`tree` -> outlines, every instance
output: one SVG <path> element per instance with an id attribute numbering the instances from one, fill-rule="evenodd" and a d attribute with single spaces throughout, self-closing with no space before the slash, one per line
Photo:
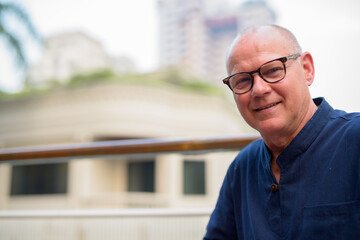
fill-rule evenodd
<path id="1" fill-rule="evenodd" d="M 13 3 L 3 2 L 0 1 L 0 38 L 4 39 L 7 44 L 9 45 L 10 49 L 14 54 L 16 60 L 19 67 L 27 68 L 28 64 L 25 53 L 22 40 L 17 35 L 14 30 L 8 28 L 6 20 L 10 17 L 14 17 L 20 25 L 21 24 L 31 37 L 40 42 L 40 37 L 31 21 L 31 20 L 27 13 L 23 8 L 18 5 Z"/>

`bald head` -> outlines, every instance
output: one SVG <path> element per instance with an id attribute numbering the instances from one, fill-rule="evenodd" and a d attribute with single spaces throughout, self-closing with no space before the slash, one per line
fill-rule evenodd
<path id="1" fill-rule="evenodd" d="M 288 49 L 289 52 L 296 53 L 301 53 L 302 51 L 300 46 L 296 38 L 290 31 L 285 28 L 281 27 L 277 25 L 260 25 L 258 26 L 254 26 L 246 29 L 240 32 L 234 40 L 231 45 L 227 53 L 226 58 L 226 65 L 228 73 L 230 74 L 230 70 L 231 60 L 233 56 L 234 50 L 237 47 L 242 44 L 248 44 L 250 48 L 252 46 L 245 40 L 251 36 L 256 36 L 256 40 L 262 41 L 265 37 L 270 38 L 271 36 L 275 37 L 283 42 L 283 46 Z"/>

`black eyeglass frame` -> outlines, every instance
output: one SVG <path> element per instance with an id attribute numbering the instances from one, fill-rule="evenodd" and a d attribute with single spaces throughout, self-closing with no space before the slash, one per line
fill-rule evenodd
<path id="1" fill-rule="evenodd" d="M 288 60 L 295 59 L 301 56 L 302 55 L 298 53 L 287 56 L 275 59 L 269 61 L 263 64 L 256 70 L 249 72 L 239 72 L 231 75 L 223 79 L 223 83 L 227 85 L 230 89 L 233 92 L 238 95 L 244 94 L 250 91 L 253 87 L 254 83 L 254 79 L 253 74 L 258 73 L 259 75 L 265 82 L 270 83 L 275 83 L 280 81 L 284 79 L 286 75 L 286 66 L 285 64 Z M 281 61 L 284 67 L 284 75 L 281 79 L 271 82 L 265 79 L 262 75 L 260 71 L 261 68 L 265 65 L 275 61 Z M 235 76 L 239 74 L 249 74 L 249 75 L 251 78 L 251 84 L 250 88 L 246 91 L 242 93 L 238 93 L 234 91 L 231 87 L 229 82 L 230 78 L 234 77 Z"/>

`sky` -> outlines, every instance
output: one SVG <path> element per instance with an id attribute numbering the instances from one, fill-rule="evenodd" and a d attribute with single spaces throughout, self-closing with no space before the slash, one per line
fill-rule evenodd
<path id="1" fill-rule="evenodd" d="M 360 51 L 360 1 L 356 0 L 304 0 L 300 1 L 296 0 L 289 1 L 279 0 L 268 1 L 274 9 L 278 9 L 278 23 L 283 26 L 291 30 L 297 38 L 303 50 L 311 53 L 314 59 L 315 71 L 315 79 L 313 85 L 309 88 L 313 97 L 323 96 L 335 108 L 342 109 L 348 111 L 360 111 L 360 76 L 357 70 L 359 69 L 358 58 Z"/>
<path id="2" fill-rule="evenodd" d="M 335 107 L 349 111 L 360 111 L 360 76 L 357 72 L 360 66 L 357 62 L 360 55 L 360 0 L 268 0 L 268 4 L 274 9 L 278 16 L 277 23 L 291 30 L 297 37 L 304 51 L 308 51 L 313 55 L 315 66 L 315 80 L 310 90 L 313 97 L 323 96 Z M 158 62 L 158 25 L 156 0 L 133 0 L 129 1 L 121 0 L 116 1 L 112 0 L 15 0 L 26 8 L 39 32 L 44 37 L 67 31 L 83 31 L 102 43 L 107 53 L 116 56 L 127 56 L 134 60 L 139 69 L 144 72 L 156 69 Z M 0 88 L 9 91 L 19 90 L 21 86 L 21 75 L 16 69 L 4 44 L 0 44 Z M 41 49 L 31 41 L 27 41 L 26 48 L 31 63 L 36 63 L 41 56 Z M 227 0 L 239 5 L 243 0 Z"/>

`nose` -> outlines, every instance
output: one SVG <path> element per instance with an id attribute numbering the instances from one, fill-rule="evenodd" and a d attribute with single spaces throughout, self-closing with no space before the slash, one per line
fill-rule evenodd
<path id="1" fill-rule="evenodd" d="M 271 91 L 271 87 L 269 83 L 265 82 L 259 75 L 258 73 L 257 73 L 253 75 L 253 82 L 254 80 L 253 86 L 251 91 L 251 95 L 255 97 L 256 96 L 261 96 L 265 94 L 270 92 Z"/>

